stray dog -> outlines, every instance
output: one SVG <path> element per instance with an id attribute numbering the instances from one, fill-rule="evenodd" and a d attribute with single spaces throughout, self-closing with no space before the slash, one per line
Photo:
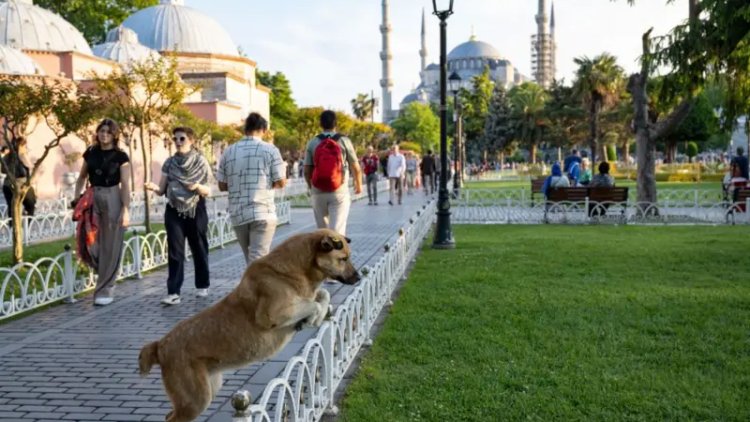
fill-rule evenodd
<path id="1" fill-rule="evenodd" d="M 179 323 L 164 337 L 143 347 L 139 356 L 139 368 L 142 376 L 146 376 L 154 364 L 160 364 L 163 384 L 174 408 L 166 417 L 167 422 L 184 422 L 194 420 L 205 410 L 222 386 L 222 371 L 239 368 L 267 358 L 280 350 L 290 341 L 297 330 L 307 326 L 319 327 L 327 316 L 330 300 L 330 294 L 320 287 L 324 279 L 333 279 L 345 284 L 354 284 L 360 280 L 360 275 L 351 263 L 350 240 L 329 229 L 322 229 L 314 232 L 291 237 L 265 256 L 253 262 L 246 270 L 239 285 L 222 300 L 190 318 Z"/>

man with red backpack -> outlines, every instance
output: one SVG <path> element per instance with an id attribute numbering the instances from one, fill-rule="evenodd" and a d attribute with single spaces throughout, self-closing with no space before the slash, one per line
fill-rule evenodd
<path id="1" fill-rule="evenodd" d="M 308 186 L 311 190 L 312 204 L 316 222 L 318 228 L 329 228 L 345 236 L 347 220 L 351 203 L 348 180 L 350 170 L 354 180 L 354 190 L 356 194 L 362 193 L 362 173 L 354 147 L 348 138 L 336 132 L 336 113 L 327 109 L 321 114 L 320 121 L 323 132 L 308 142 L 306 149 L 304 166 L 305 178 Z"/>

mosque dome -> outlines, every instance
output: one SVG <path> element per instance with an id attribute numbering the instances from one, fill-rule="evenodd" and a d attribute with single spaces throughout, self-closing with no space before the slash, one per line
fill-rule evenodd
<path id="1" fill-rule="evenodd" d="M 6 45 L 0 44 L 0 74 L 27 75 L 39 75 L 44 74 L 41 68 L 37 65 L 35 61 L 21 51 Z"/>
<path id="2" fill-rule="evenodd" d="M 470 40 L 455 47 L 448 55 L 448 60 L 450 61 L 464 59 L 484 58 L 487 59 L 501 59 L 502 57 L 496 48 L 490 44 L 482 41 L 477 41 L 473 35 Z"/>
<path id="3" fill-rule="evenodd" d="M 42 8 L 34 5 L 32 0 L 7 0 L 0 3 L 0 43 L 18 49 L 53 51 L 74 51 L 89 55 L 93 54 L 84 37 L 75 27 L 58 15 Z"/>
<path id="4" fill-rule="evenodd" d="M 120 26 L 109 31 L 107 35 L 105 43 L 97 45 L 93 47 L 93 53 L 98 57 L 117 62 L 121 64 L 127 64 L 146 60 L 150 58 L 156 58 L 160 57 L 159 53 L 143 45 L 138 42 L 138 36 L 133 30 Z"/>
<path id="5" fill-rule="evenodd" d="M 216 20 L 194 9 L 184 6 L 184 0 L 161 0 L 159 5 L 143 9 L 135 13 L 126 19 L 122 25 L 136 32 L 141 43 L 154 50 L 161 52 L 167 51 L 191 53 L 208 53 L 238 56 L 238 50 L 228 33 Z"/>

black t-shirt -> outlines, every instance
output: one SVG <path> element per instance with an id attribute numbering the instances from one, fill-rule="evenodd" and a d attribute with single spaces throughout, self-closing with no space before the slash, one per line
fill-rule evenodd
<path id="1" fill-rule="evenodd" d="M 97 146 L 88 148 L 84 153 L 83 156 L 88 168 L 89 181 L 92 186 L 107 187 L 117 186 L 120 182 L 120 167 L 125 163 L 130 162 L 127 153 L 118 149 L 102 150 Z"/>

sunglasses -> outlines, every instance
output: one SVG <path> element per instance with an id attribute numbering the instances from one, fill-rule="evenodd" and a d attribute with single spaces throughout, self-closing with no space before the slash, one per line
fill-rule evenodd
<path id="1" fill-rule="evenodd" d="M 184 136 L 179 136 L 181 137 L 174 137 L 171 139 L 175 142 L 184 142 L 188 140 L 188 138 Z"/>

